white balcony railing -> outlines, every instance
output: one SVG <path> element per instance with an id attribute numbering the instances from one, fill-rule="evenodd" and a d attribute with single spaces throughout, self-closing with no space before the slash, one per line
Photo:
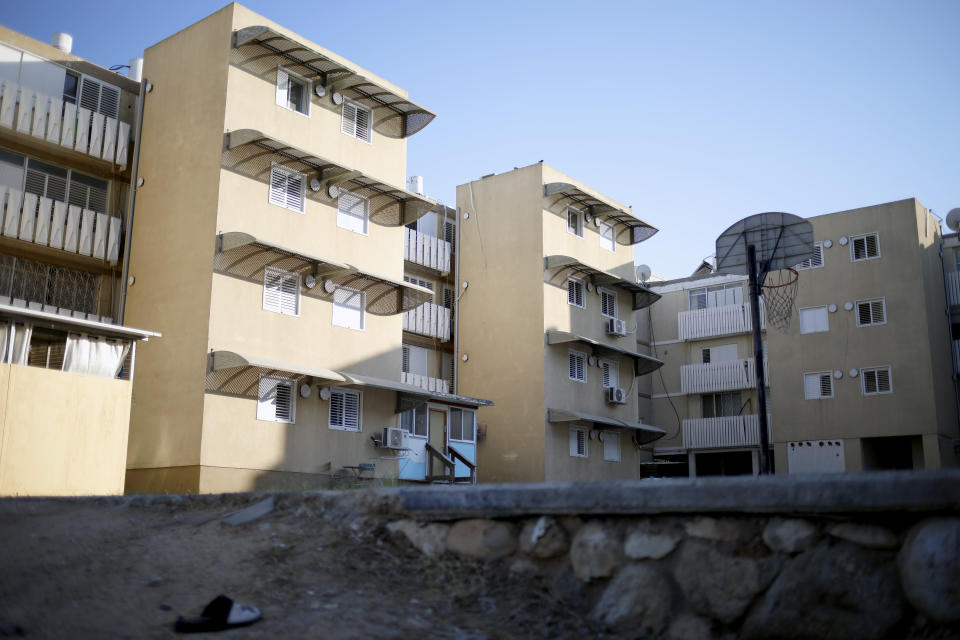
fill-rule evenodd
<path id="1" fill-rule="evenodd" d="M 442 306 L 427 302 L 403 314 L 403 330 L 422 335 L 446 341 L 450 340 L 450 310 Z"/>
<path id="2" fill-rule="evenodd" d="M 955 373 L 960 373 L 960 340 L 953 340 L 952 343 L 954 370 Z"/>
<path id="3" fill-rule="evenodd" d="M 401 382 L 422 388 L 431 392 L 444 393 L 449 393 L 449 382 L 443 379 L 430 377 L 425 375 L 416 374 L 405 372 L 401 372 Z"/>
<path id="4" fill-rule="evenodd" d="M 688 449 L 699 449 L 760 446 L 758 414 L 692 419 L 683 420 L 682 430 L 683 434 L 683 446 Z M 771 430 L 770 416 L 768 416 L 768 435 Z"/>
<path id="5" fill-rule="evenodd" d="M 955 271 L 947 274 L 946 279 L 948 295 L 948 305 L 960 305 L 960 272 Z"/>
<path id="6" fill-rule="evenodd" d="M 681 389 L 683 393 L 706 393 L 730 391 L 754 388 L 756 384 L 755 362 L 753 358 L 710 363 L 685 365 L 681 367 Z M 769 368 L 765 359 L 764 364 L 764 370 L 767 386 L 769 386 Z"/>
<path id="7" fill-rule="evenodd" d="M 427 235 L 408 228 L 405 235 L 405 260 L 433 269 L 445 274 L 450 272 L 451 252 L 451 247 L 450 243 L 442 239 Z"/>
<path id="8" fill-rule="evenodd" d="M 60 96 L 49 96 L 7 79 L 0 84 L 0 127 L 15 130 L 23 134 L 95 157 L 122 167 L 126 167 L 130 138 L 130 124 L 74 104 L 64 102 Z"/>
<path id="9" fill-rule="evenodd" d="M 680 340 L 689 340 L 747 333 L 752 331 L 751 309 L 748 303 L 716 307 L 702 309 L 678 312 L 678 336 Z M 760 312 L 761 330 L 765 330 L 765 311 L 761 300 Z"/>

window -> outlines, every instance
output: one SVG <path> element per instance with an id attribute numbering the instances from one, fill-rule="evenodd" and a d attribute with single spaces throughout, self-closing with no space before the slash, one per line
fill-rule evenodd
<path id="1" fill-rule="evenodd" d="M 689 309 L 694 310 L 740 304 L 743 304 L 743 286 L 739 283 L 734 284 L 720 285 L 689 290 Z"/>
<path id="2" fill-rule="evenodd" d="M 450 243 L 451 251 L 456 251 L 456 222 L 448 219 L 444 221 L 443 228 L 444 240 Z"/>
<path id="3" fill-rule="evenodd" d="M 333 325 L 358 330 L 364 330 L 364 322 L 365 296 L 364 292 L 338 286 L 334 293 L 334 300 L 332 321 Z"/>
<path id="4" fill-rule="evenodd" d="M 25 157 L 19 154 L 0 149 L 0 189 L 7 187 L 11 187 L 16 189 L 20 189 L 23 183 Z"/>
<path id="5" fill-rule="evenodd" d="M 342 117 L 341 132 L 364 142 L 370 143 L 372 138 L 371 134 L 372 130 L 372 114 L 371 110 L 355 102 L 344 99 L 342 107 Z"/>
<path id="6" fill-rule="evenodd" d="M 76 104 L 78 96 L 79 84 L 80 80 L 78 75 L 72 72 L 65 73 L 63 92 L 62 98 L 65 103 Z"/>
<path id="7" fill-rule="evenodd" d="M 24 185 L 24 191 L 53 199 L 62 202 L 67 202 L 68 170 L 44 163 L 32 158 L 28 160 Z"/>
<path id="8" fill-rule="evenodd" d="M 614 229 L 613 225 L 600 221 L 597 222 L 598 231 L 600 238 L 600 247 L 609 251 L 615 252 Z"/>
<path id="9" fill-rule="evenodd" d="M 329 428 L 342 430 L 361 431 L 361 405 L 362 395 L 359 391 L 331 388 L 329 420 Z"/>
<path id="10" fill-rule="evenodd" d="M 421 437 L 428 437 L 427 423 L 426 419 L 427 415 L 427 409 L 425 405 L 421 407 L 409 410 L 401 413 L 401 428 L 412 436 Z"/>
<path id="11" fill-rule="evenodd" d="M 575 235 L 579 237 L 583 237 L 583 213 L 576 208 L 567 206 L 567 229 L 568 233 Z"/>
<path id="12" fill-rule="evenodd" d="M 736 416 L 740 414 L 741 402 L 741 393 L 739 391 L 710 394 L 703 394 L 701 397 L 701 417 L 708 418 L 730 416 Z"/>
<path id="13" fill-rule="evenodd" d="M 862 393 L 865 395 L 886 394 L 892 392 L 891 370 L 889 366 L 861 368 L 861 377 Z"/>
<path id="14" fill-rule="evenodd" d="M 107 213 L 108 195 L 108 182 L 70 169 L 66 169 L 17 154 L 0 149 L 0 187 L 9 187 L 102 213 Z"/>
<path id="15" fill-rule="evenodd" d="M 443 378 L 448 382 L 450 393 L 454 393 L 455 371 L 456 358 L 454 357 L 452 353 L 442 352 L 441 355 L 441 366 Z"/>
<path id="16" fill-rule="evenodd" d="M 618 318 L 618 314 L 617 293 L 601 288 L 599 290 L 601 301 L 601 314 L 606 317 L 611 318 Z"/>
<path id="17" fill-rule="evenodd" d="M 567 284 L 568 294 L 568 304 L 585 309 L 584 292 L 583 282 L 575 278 L 568 278 Z"/>
<path id="18" fill-rule="evenodd" d="M 725 362 L 738 359 L 738 349 L 736 344 L 729 344 L 725 345 L 716 345 L 712 347 L 701 348 L 701 362 L 705 364 Z"/>
<path id="19" fill-rule="evenodd" d="M 434 283 L 431 281 L 419 278 L 415 276 L 411 276 L 404 274 L 404 281 L 411 284 L 425 288 L 433 292 Z"/>
<path id="20" fill-rule="evenodd" d="M 600 361 L 602 372 L 602 384 L 604 388 L 614 388 L 619 387 L 619 361 L 606 359 Z"/>
<path id="21" fill-rule="evenodd" d="M 296 273 L 285 271 L 272 267 L 265 267 L 264 272 L 264 280 L 262 301 L 263 309 L 269 311 L 294 316 L 299 316 L 300 293 L 300 275 Z"/>
<path id="22" fill-rule="evenodd" d="M 570 431 L 570 456 L 575 457 L 588 457 L 587 446 L 587 434 L 586 429 L 580 428 L 572 428 Z"/>
<path id="23" fill-rule="evenodd" d="M 257 415 L 258 420 L 288 423 L 293 424 L 295 420 L 295 394 L 296 381 L 292 379 L 265 375 L 261 375 L 259 381 Z"/>
<path id="24" fill-rule="evenodd" d="M 120 89 L 84 75 L 80 79 L 80 85 L 79 106 L 88 109 L 93 113 L 98 113 L 111 118 L 117 118 L 119 113 Z M 65 86 L 65 96 L 68 80 Z"/>
<path id="25" fill-rule="evenodd" d="M 306 175 L 289 169 L 275 163 L 271 168 L 269 195 L 269 203 L 301 213 L 304 213 Z"/>
<path id="26" fill-rule="evenodd" d="M 859 235 L 850 237 L 851 261 L 861 261 L 880 257 L 878 233 Z"/>
<path id="27" fill-rule="evenodd" d="M 796 269 L 801 270 L 824 267 L 823 246 L 823 242 L 817 242 L 814 246 L 814 250 L 813 255 L 809 258 L 796 265 Z"/>
<path id="28" fill-rule="evenodd" d="M 825 332 L 829 330 L 828 310 L 826 306 L 819 306 L 817 307 L 803 308 L 799 309 L 800 325 L 800 334 L 806 334 L 820 332 Z"/>
<path id="29" fill-rule="evenodd" d="M 406 345 L 402 345 L 402 371 L 407 373 L 424 376 L 427 376 L 427 349 L 420 347 Z"/>
<path id="30" fill-rule="evenodd" d="M 475 442 L 475 411 L 450 407 L 450 439 L 465 442 Z"/>
<path id="31" fill-rule="evenodd" d="M 883 324 L 886 322 L 885 311 L 885 298 L 876 298 L 873 299 L 857 301 L 857 327 Z"/>
<path id="32" fill-rule="evenodd" d="M 68 203 L 98 212 L 107 213 L 108 187 L 108 182 L 71 170 L 68 191 Z M 47 196 L 56 199 L 54 195 Z"/>
<path id="33" fill-rule="evenodd" d="M 600 438 L 603 444 L 603 461 L 621 462 L 620 445 L 620 434 L 608 431 L 600 432 Z"/>
<path id="34" fill-rule="evenodd" d="M 587 357 L 585 353 L 571 350 L 569 353 L 569 379 L 583 383 L 587 382 L 586 365 Z"/>
<path id="35" fill-rule="evenodd" d="M 338 206 L 337 223 L 338 227 L 357 233 L 366 235 L 368 232 L 368 217 L 369 203 L 367 199 L 348 191 L 341 191 L 338 197 Z"/>
<path id="36" fill-rule="evenodd" d="M 282 67 L 277 67 L 276 104 L 283 107 L 308 116 L 310 115 L 310 104 L 311 82 L 290 72 Z"/>
<path id="37" fill-rule="evenodd" d="M 830 398 L 834 395 L 833 391 L 832 376 L 830 372 L 820 372 L 818 373 L 810 373 L 804 374 L 804 393 L 806 399 L 813 399 Z"/>

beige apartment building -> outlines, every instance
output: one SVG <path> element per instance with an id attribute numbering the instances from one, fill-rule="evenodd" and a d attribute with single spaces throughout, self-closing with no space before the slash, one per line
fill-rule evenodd
<path id="1" fill-rule="evenodd" d="M 407 138 L 428 125 L 435 115 L 410 99 L 404 90 L 240 5 L 232 4 L 146 50 L 144 63 L 145 103 L 138 190 L 127 317 L 159 327 L 169 339 L 141 351 L 145 375 L 136 384 L 129 445 L 127 487 L 129 491 L 217 492 L 273 487 L 326 486 L 332 476 L 429 481 L 433 475 L 471 482 L 474 462 L 454 444 L 474 437 L 477 407 L 488 402 L 453 394 L 404 370 L 404 332 L 425 303 L 435 304 L 434 291 L 404 279 L 421 266 L 442 277 L 440 265 L 409 260 L 409 231 L 427 234 L 418 221 L 428 214 L 437 226 L 446 212 L 431 199 L 405 189 Z"/>
<path id="2" fill-rule="evenodd" d="M 662 364 L 637 349 L 633 312 L 651 305 L 659 296 L 635 281 L 632 247 L 657 232 L 626 207 L 541 162 L 458 186 L 457 193 L 459 219 L 456 353 L 458 357 L 457 384 L 481 396 L 494 399 L 497 405 L 484 410 L 478 447 L 479 477 L 483 482 L 577 480 L 607 480 L 640 477 L 640 461 L 650 457 L 640 447 L 664 435 L 662 430 L 639 419 L 637 380 Z"/>
<path id="3" fill-rule="evenodd" d="M 937 219 L 914 198 L 809 218 L 815 237 L 815 255 L 800 265 L 796 309 L 788 332 L 765 331 L 771 439 L 776 473 L 818 473 L 889 469 L 933 469 L 956 465 L 957 413 L 941 252 L 942 240 Z M 654 354 L 665 361 L 662 382 L 655 380 L 652 395 L 654 421 L 673 434 L 655 444 L 655 456 L 682 475 L 757 473 L 759 438 L 748 293 L 745 277 L 710 274 L 656 284 L 652 288 L 664 298 L 652 309 Z"/>
<path id="4" fill-rule="evenodd" d="M 0 26 L 0 495 L 67 495 L 118 494 L 123 492 L 132 384 L 137 343 L 159 334 L 122 325 L 124 290 L 123 265 L 130 251 L 124 240 L 130 225 L 130 184 L 140 83 L 72 55 L 69 36 L 55 34 L 56 48 Z"/>

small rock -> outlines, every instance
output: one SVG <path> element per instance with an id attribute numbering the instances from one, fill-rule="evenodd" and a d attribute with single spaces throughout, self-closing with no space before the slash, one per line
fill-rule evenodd
<path id="1" fill-rule="evenodd" d="M 438 557 L 446 551 L 446 541 L 450 525 L 435 523 L 425 524 L 409 519 L 388 523 L 387 530 L 395 536 L 402 536 L 427 557 L 434 558 Z"/>
<path id="2" fill-rule="evenodd" d="M 264 522 L 266 523 L 261 523 L 258 527 L 259 531 L 264 532 L 269 531 L 271 527 L 270 523 Z"/>
<path id="3" fill-rule="evenodd" d="M 575 574 L 580 580 L 585 582 L 595 578 L 606 577 L 612 575 L 621 562 L 620 545 L 618 540 L 612 535 L 599 523 L 594 522 L 585 525 L 577 533 L 573 540 L 570 550 L 570 559 Z"/>
<path id="4" fill-rule="evenodd" d="M 224 524 L 235 526 L 247 524 L 265 516 L 273 511 L 274 507 L 274 499 L 272 496 L 251 506 L 239 511 L 233 513 L 222 520 Z"/>
<path id="5" fill-rule="evenodd" d="M 791 519 L 773 518 L 764 529 L 762 536 L 765 543 L 770 549 L 787 553 L 796 553 L 813 547 L 820 537 L 817 527 L 808 521 L 797 519 Z"/>
<path id="6" fill-rule="evenodd" d="M 664 637 L 664 640 L 712 640 L 713 638 L 709 622 L 693 614 L 682 614 L 673 620 Z"/>
<path id="7" fill-rule="evenodd" d="M 852 523 L 842 523 L 833 525 L 826 530 L 832 536 L 852 542 L 866 548 L 881 549 L 891 549 L 899 546 L 899 540 L 896 534 L 881 526 Z"/>
<path id="8" fill-rule="evenodd" d="M 497 608 L 495 599 L 491 597 L 478 597 L 477 602 L 482 612 L 486 614 L 491 614 L 496 612 Z"/>
<path id="9" fill-rule="evenodd" d="M 898 557 L 899 572 L 904 593 L 913 606 L 928 617 L 942 623 L 948 623 L 960 620 L 960 519 L 954 518 L 925 519 L 910 530 Z"/>
<path id="10" fill-rule="evenodd" d="M 557 521 L 570 536 L 574 536 L 584 525 L 583 519 L 578 516 L 557 516 Z"/>
<path id="11" fill-rule="evenodd" d="M 535 575 L 539 573 L 539 567 L 529 559 L 520 557 L 516 559 L 509 567 L 509 571 L 511 574 L 522 575 Z"/>
<path id="12" fill-rule="evenodd" d="M 671 612 L 671 591 L 669 582 L 659 569 L 653 563 L 630 564 L 624 568 L 611 580 L 590 616 L 611 628 L 628 630 L 633 634 L 646 637 L 659 635 L 666 628 Z"/>
<path id="13" fill-rule="evenodd" d="M 552 518 L 545 515 L 535 520 L 528 521 L 524 526 L 520 535 L 520 547 L 524 552 L 541 559 L 551 558 L 566 553 L 568 546 L 568 537 L 566 531 Z"/>
<path id="14" fill-rule="evenodd" d="M 660 559 L 672 552 L 682 538 L 678 535 L 673 533 L 654 533 L 640 529 L 636 529 L 627 536 L 624 547 L 625 554 L 631 559 L 643 559 L 647 558 Z"/>
<path id="15" fill-rule="evenodd" d="M 733 541 L 738 540 L 741 536 L 741 531 L 735 524 L 713 518 L 701 516 L 685 524 L 684 528 L 688 536 L 699 538 L 718 541 Z"/>
<path id="16" fill-rule="evenodd" d="M 153 576 L 147 581 L 146 586 L 151 587 L 155 587 L 160 586 L 163 582 L 163 578 L 160 576 Z"/>
<path id="17" fill-rule="evenodd" d="M 516 528 L 512 523 L 483 519 L 466 519 L 457 522 L 451 526 L 447 538 L 447 547 L 450 551 L 463 555 L 484 559 L 491 559 L 503 557 L 512 554 L 517 548 L 517 533 Z"/>

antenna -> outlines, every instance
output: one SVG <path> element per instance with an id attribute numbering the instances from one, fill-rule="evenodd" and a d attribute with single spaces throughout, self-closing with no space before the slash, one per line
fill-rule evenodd
<path id="1" fill-rule="evenodd" d="M 960 231 L 960 208 L 953 208 L 947 215 L 946 219 L 946 223 L 949 228 L 956 232 Z"/>
<path id="2" fill-rule="evenodd" d="M 652 271 L 650 267 L 644 263 L 640 265 L 636 266 L 636 276 L 638 281 L 642 283 L 646 283 L 652 275 Z"/>

